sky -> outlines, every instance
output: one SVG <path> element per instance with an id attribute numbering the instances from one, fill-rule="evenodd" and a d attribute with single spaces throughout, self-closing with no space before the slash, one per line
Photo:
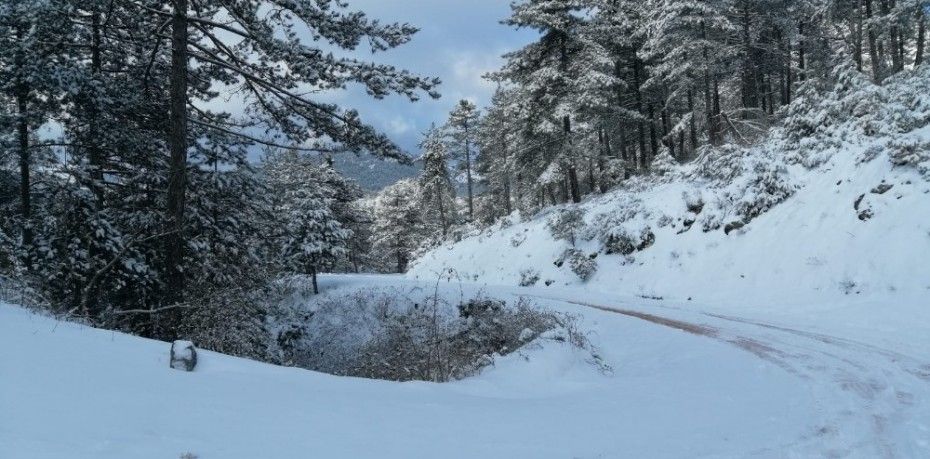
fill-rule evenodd
<path id="1" fill-rule="evenodd" d="M 394 65 L 419 75 L 439 77 L 443 83 L 439 88 L 442 98 L 434 100 L 425 95 L 419 102 L 411 103 L 406 98 L 394 96 L 381 100 L 376 100 L 368 96 L 362 88 L 357 87 L 324 96 L 324 100 L 336 103 L 345 108 L 356 108 L 363 120 L 386 134 L 402 148 L 412 153 L 416 152 L 419 135 L 434 123 L 441 124 L 459 99 L 469 99 L 481 107 L 487 104 L 495 88 L 494 84 L 483 80 L 480 76 L 501 66 L 501 54 L 521 47 L 533 40 L 535 32 L 528 30 L 517 30 L 499 23 L 510 14 L 509 0 L 347 0 L 350 10 L 361 10 L 371 18 L 385 22 L 407 22 L 421 29 L 409 43 L 393 50 L 372 55 L 367 51 L 357 57 Z"/>

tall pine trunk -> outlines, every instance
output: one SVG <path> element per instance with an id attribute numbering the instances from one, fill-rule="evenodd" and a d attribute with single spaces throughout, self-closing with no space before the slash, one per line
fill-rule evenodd
<path id="1" fill-rule="evenodd" d="M 33 236 L 31 219 L 32 215 L 31 194 L 31 160 L 29 140 L 29 123 L 28 102 L 30 87 L 23 75 L 18 75 L 15 90 L 15 99 L 17 110 L 17 133 L 20 173 L 20 208 L 22 220 L 22 231 L 21 236 L 23 245 L 28 251 L 33 243 Z M 25 56 L 21 50 L 16 55 L 16 67 L 19 72 L 25 72 Z M 21 25 L 15 29 L 17 40 L 21 42 L 25 39 L 25 32 Z M 27 268 L 31 266 L 31 260 L 26 260 Z"/>
<path id="2" fill-rule="evenodd" d="M 696 123 L 696 116 L 693 95 L 693 90 L 689 88 L 687 95 L 688 109 L 691 115 L 689 125 L 689 130 L 690 150 L 692 154 L 698 149 L 698 143 Z"/>
<path id="3" fill-rule="evenodd" d="M 706 126 L 709 141 L 712 146 L 718 144 L 713 105 L 713 98 L 711 90 L 710 61 L 709 51 L 706 45 L 702 49 L 704 63 L 703 76 L 703 85 Z M 706 27 L 706 23 L 702 21 L 701 26 L 701 37 L 705 44 L 707 40 Z"/>
<path id="4" fill-rule="evenodd" d="M 88 108 L 89 158 L 91 185 L 96 201 L 96 210 L 101 210 L 104 206 L 103 199 L 103 164 L 98 124 L 99 120 L 99 112 L 97 104 L 97 93 L 91 93 Z M 101 58 L 101 43 L 100 14 L 95 8 L 91 19 L 92 29 L 91 52 L 91 71 L 94 82 L 99 80 L 102 65 Z"/>
<path id="5" fill-rule="evenodd" d="M 635 99 L 638 113 L 644 116 L 642 96 L 640 88 L 641 83 L 640 68 L 640 60 L 636 57 L 633 61 L 633 68 Z M 643 120 L 639 119 L 637 123 L 639 155 L 638 154 L 640 164 L 644 165 L 647 152 L 646 147 L 646 141 L 645 126 Z"/>
<path id="6" fill-rule="evenodd" d="M 31 201 L 31 160 L 29 140 L 28 109 L 28 88 L 23 84 L 18 88 L 16 99 L 18 112 L 17 133 L 19 152 L 20 180 L 20 203 L 23 228 L 22 229 L 22 243 L 27 249 L 33 244 L 33 237 L 31 219 L 32 208 Z"/>
<path id="7" fill-rule="evenodd" d="M 918 9 L 917 16 L 917 40 L 914 64 L 915 67 L 922 64 L 925 50 L 925 30 L 926 26 L 925 21 L 925 15 L 923 9 Z"/>
<path id="8" fill-rule="evenodd" d="M 563 126 L 565 138 L 565 144 L 569 151 L 569 157 L 567 163 L 567 169 L 566 171 L 569 189 L 570 197 L 573 203 L 579 203 L 581 199 L 579 185 L 577 170 L 571 149 L 573 148 L 571 136 L 572 136 L 571 120 L 569 116 L 567 115 L 563 117 Z"/>
<path id="9" fill-rule="evenodd" d="M 806 80 L 806 41 L 804 27 L 804 21 L 800 21 L 798 27 L 799 42 L 798 45 L 798 81 L 801 82 Z"/>
<path id="10" fill-rule="evenodd" d="M 467 117 L 464 121 L 464 131 L 466 167 L 467 188 L 468 198 L 469 220 L 474 220 L 473 188 L 473 184 L 471 164 L 470 137 L 468 122 Z"/>
<path id="11" fill-rule="evenodd" d="M 170 110 L 168 140 L 170 155 L 167 198 L 168 233 L 165 239 L 165 263 L 167 285 L 165 299 L 168 304 L 184 301 L 184 277 L 182 269 L 185 241 L 184 229 L 186 185 L 187 146 L 188 58 L 187 43 L 188 39 L 187 18 L 188 0 L 174 0 L 175 9 L 172 18 L 172 56 L 170 80 Z"/>
<path id="12" fill-rule="evenodd" d="M 873 78 L 873 82 L 878 83 L 882 82 L 882 67 L 881 60 L 879 56 L 876 34 L 874 27 L 871 21 L 873 15 L 872 8 L 872 0 L 865 0 L 866 14 L 866 20 L 870 22 L 867 25 L 867 29 L 868 51 Z"/>

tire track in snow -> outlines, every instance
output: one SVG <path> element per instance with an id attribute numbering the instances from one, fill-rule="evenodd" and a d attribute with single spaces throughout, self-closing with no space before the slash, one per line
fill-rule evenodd
<path id="1" fill-rule="evenodd" d="M 926 432 L 927 413 L 926 400 L 930 392 L 930 365 L 900 353 L 863 342 L 730 316 L 703 312 L 698 313 L 711 322 L 686 320 L 629 309 L 552 297 L 536 296 L 542 299 L 567 303 L 647 321 L 654 324 L 727 343 L 775 365 L 805 381 L 820 412 L 824 414 L 824 423 L 791 447 L 801 447 L 803 453 L 814 453 L 826 457 L 920 457 L 930 457 L 930 445 L 920 439 Z M 682 310 L 677 314 L 694 312 Z"/>

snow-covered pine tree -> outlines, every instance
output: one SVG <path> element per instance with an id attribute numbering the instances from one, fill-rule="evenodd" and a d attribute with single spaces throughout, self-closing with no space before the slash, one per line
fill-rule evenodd
<path id="1" fill-rule="evenodd" d="M 279 253 L 283 265 L 288 269 L 311 276 L 314 292 L 318 294 L 317 274 L 323 268 L 334 263 L 340 257 L 345 255 L 347 242 L 352 234 L 339 220 L 335 208 L 337 191 L 325 179 L 325 168 L 329 166 L 322 166 L 292 150 L 269 154 L 265 159 L 264 170 L 273 192 L 273 211 L 279 223 L 277 237 Z"/>
<path id="2" fill-rule="evenodd" d="M 442 136 L 442 132 L 437 128 L 433 127 L 425 133 L 419 146 L 422 152 L 421 159 L 423 163 L 423 170 L 419 178 L 420 196 L 423 208 L 423 218 L 427 225 L 438 229 L 437 233 L 444 239 L 447 235 L 451 226 L 457 222 L 456 195 L 455 188 L 452 182 L 447 164 L 447 148 Z M 473 126 L 474 131 L 477 132 L 477 127 Z"/>
<path id="3" fill-rule="evenodd" d="M 477 160 L 475 148 L 477 147 L 478 125 L 480 113 L 474 103 L 463 99 L 458 102 L 450 114 L 445 127 L 448 134 L 447 147 L 450 151 L 450 157 L 457 161 L 460 169 L 464 169 L 466 174 L 468 215 L 469 220 L 474 219 L 474 193 L 473 188 L 474 176 L 474 165 Z"/>
<path id="4" fill-rule="evenodd" d="M 67 63 L 67 54 L 61 46 L 56 46 L 59 37 L 70 33 L 72 26 L 66 14 L 67 6 L 65 0 L 25 0 L 0 3 L 0 95 L 4 108 L 0 113 L 0 124 L 10 135 L 11 150 L 16 152 L 19 171 L 18 239 L 26 252 L 24 256 L 32 258 L 34 226 L 32 195 L 33 151 L 35 147 L 35 132 L 55 113 L 61 93 L 67 90 L 72 76 Z M 31 266 L 31 260 L 26 259 L 27 266 Z"/>
<path id="5" fill-rule="evenodd" d="M 581 0 L 525 0 L 511 4 L 512 14 L 503 23 L 519 28 L 529 28 L 539 31 L 540 39 L 523 48 L 505 55 L 506 63 L 494 78 L 511 82 L 522 87 L 531 103 L 530 123 L 537 131 L 560 132 L 562 138 L 560 148 L 539 149 L 538 152 L 552 155 L 545 162 L 556 164 L 543 170 L 557 170 L 564 173 L 570 198 L 573 202 L 579 202 L 581 198 L 578 176 L 578 153 L 574 145 L 573 117 L 577 115 L 579 98 L 590 92 L 580 88 L 590 88 L 590 81 L 607 81 L 611 78 L 603 72 L 601 59 L 604 55 L 597 42 L 585 39 L 583 31 L 592 6 Z"/>
<path id="6" fill-rule="evenodd" d="M 722 124 L 720 104 L 720 90 L 721 80 L 731 73 L 728 68 L 734 61 L 735 50 L 728 42 L 729 36 L 737 31 L 726 15 L 729 0 L 713 0 L 708 2 L 688 0 L 652 0 L 644 27 L 647 32 L 645 42 L 638 56 L 652 64 L 651 85 L 665 87 L 676 97 L 687 97 L 688 92 L 703 94 L 704 121 L 709 142 L 717 145 L 722 139 Z M 695 104 L 690 100 L 688 104 L 693 118 Z"/>
<path id="7" fill-rule="evenodd" d="M 478 129 L 478 147 L 480 151 L 476 168 L 491 199 L 492 219 L 509 214 L 513 211 L 513 186 L 515 178 L 513 172 L 517 165 L 513 162 L 512 153 L 519 140 L 518 132 L 515 132 L 518 124 L 514 122 L 515 108 L 512 103 L 515 97 L 515 90 L 498 87 L 493 96 Z"/>
<path id="8" fill-rule="evenodd" d="M 278 133 L 297 149 L 318 151 L 367 150 L 380 155 L 401 157 L 399 149 L 383 135 L 361 122 L 356 111 L 343 109 L 333 104 L 312 100 L 296 88 L 306 86 L 317 90 L 338 89 L 353 83 L 363 85 L 371 96 L 378 98 L 397 93 L 416 101 L 423 92 L 435 97 L 436 79 L 422 78 L 388 65 L 365 62 L 335 54 L 333 50 L 355 50 L 364 40 L 373 53 L 405 44 L 418 29 L 406 24 L 382 24 L 359 12 L 346 11 L 346 4 L 327 1 L 251 0 L 222 0 L 206 3 L 176 0 L 168 4 L 136 4 L 140 12 L 161 17 L 171 29 L 170 36 L 160 35 L 172 54 L 170 77 L 170 116 L 167 140 L 170 152 L 166 210 L 169 231 L 165 239 L 165 274 L 172 288 L 165 302 L 171 303 L 183 298 L 184 277 L 182 267 L 187 236 L 185 232 L 187 151 L 191 132 L 189 125 L 230 133 L 259 143 L 274 144 L 274 140 L 256 139 L 247 133 L 248 128 L 261 128 Z M 209 91 L 214 82 L 236 88 L 248 108 L 249 118 L 239 121 L 199 106 L 190 89 Z M 309 30 L 310 41 L 304 38 L 303 30 Z"/>
<path id="9" fill-rule="evenodd" d="M 422 241 L 424 221 L 420 207 L 419 185 L 413 179 L 404 179 L 382 190 L 375 202 L 375 220 L 372 230 L 374 237 L 374 247 L 386 257 L 389 257 L 395 261 L 396 272 L 405 272 L 412 254 L 419 246 Z"/>

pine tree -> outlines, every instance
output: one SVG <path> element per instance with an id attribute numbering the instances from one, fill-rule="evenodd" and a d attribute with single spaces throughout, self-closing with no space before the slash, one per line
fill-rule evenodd
<path id="1" fill-rule="evenodd" d="M 373 97 L 380 98 L 396 93 L 417 101 L 422 91 L 437 98 L 433 90 L 439 80 L 418 77 L 390 66 L 364 62 L 322 51 L 324 46 L 314 47 L 313 42 L 322 40 L 329 49 L 354 50 L 366 39 L 372 52 L 387 50 L 406 43 L 417 29 L 405 24 L 381 24 L 360 13 L 345 11 L 345 5 L 331 2 L 268 0 L 223 0 L 204 5 L 183 0 L 175 0 L 170 10 L 140 6 L 145 11 L 170 21 L 171 34 L 168 45 L 171 51 L 168 145 L 170 152 L 166 210 L 169 229 L 165 242 L 165 272 L 174 293 L 166 301 L 177 301 L 184 293 L 182 268 L 186 237 L 184 232 L 187 156 L 191 125 L 233 134 L 257 142 L 269 144 L 273 142 L 249 137 L 243 127 L 263 127 L 273 129 L 298 149 L 315 151 L 366 150 L 385 156 L 401 157 L 399 149 L 383 135 L 361 122 L 356 112 L 313 100 L 299 93 L 298 85 L 320 90 L 341 88 L 350 83 L 361 84 Z M 236 120 L 200 109 L 190 110 L 191 90 L 210 96 L 210 82 L 219 82 L 239 89 L 250 111 L 250 121 Z M 302 40 L 296 31 L 309 28 L 313 41 Z M 274 13 L 264 14 L 268 6 Z"/>
<path id="2" fill-rule="evenodd" d="M 522 87 L 531 101 L 533 112 L 530 116 L 530 122 L 536 125 L 536 129 L 550 132 L 561 131 L 561 148 L 547 150 L 553 157 L 546 162 L 555 163 L 549 170 L 557 169 L 565 173 L 570 197 L 573 202 L 580 202 L 581 198 L 577 171 L 578 153 L 575 149 L 572 118 L 577 114 L 579 102 L 586 102 L 578 97 L 590 93 L 581 88 L 590 88 L 590 80 L 608 81 L 610 77 L 603 72 L 601 57 L 605 55 L 597 42 L 586 39 L 583 33 L 589 6 L 580 0 L 526 0 L 512 4 L 512 14 L 503 23 L 520 28 L 525 27 L 539 31 L 541 35 L 539 40 L 521 49 L 505 55 L 506 64 L 495 77 L 501 80 L 508 80 Z"/>
<path id="3" fill-rule="evenodd" d="M 338 192 L 326 178 L 328 166 L 319 166 L 308 158 L 300 157 L 296 151 L 290 150 L 267 156 L 264 168 L 274 194 L 273 210 L 280 223 L 278 236 L 280 257 L 284 265 L 288 268 L 311 276 L 314 292 L 318 293 L 317 275 L 321 268 L 334 264 L 338 258 L 345 255 L 347 243 L 352 234 L 339 220 L 336 208 Z"/>
<path id="4" fill-rule="evenodd" d="M 418 185 L 414 180 L 404 179 L 382 190 L 375 201 L 375 222 L 372 229 L 375 236 L 374 241 L 375 248 L 395 261 L 396 272 L 405 272 L 413 252 L 418 248 L 422 238 L 423 219 L 420 207 L 421 199 L 418 194 Z"/>
<path id="5" fill-rule="evenodd" d="M 460 100 L 449 116 L 446 126 L 449 137 L 448 142 L 455 159 L 459 162 L 460 167 L 465 169 L 467 186 L 468 217 L 471 221 L 474 217 L 474 211 L 473 172 L 474 164 L 477 159 L 474 149 L 477 145 L 478 125 L 480 114 L 476 106 L 468 100 Z"/>
<path id="6" fill-rule="evenodd" d="M 420 197 L 422 201 L 424 220 L 434 225 L 438 224 L 439 232 L 444 239 L 447 235 L 451 226 L 456 222 L 457 216 L 455 197 L 455 188 L 452 182 L 447 164 L 447 151 L 440 130 L 432 127 L 425 135 L 420 144 L 422 154 L 423 170 L 419 178 Z"/>

